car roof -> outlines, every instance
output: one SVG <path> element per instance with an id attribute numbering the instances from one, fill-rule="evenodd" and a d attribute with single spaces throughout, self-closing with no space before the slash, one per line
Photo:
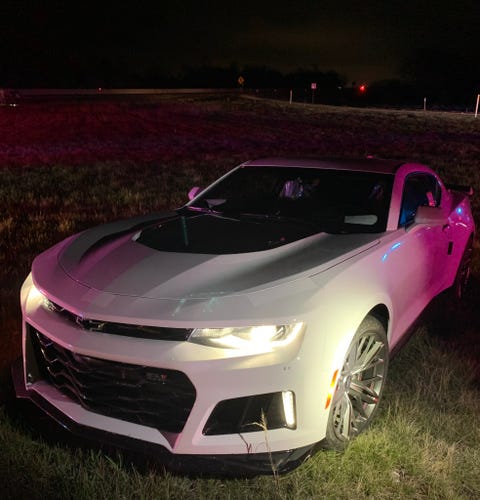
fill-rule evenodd
<path id="1" fill-rule="evenodd" d="M 322 169 L 345 170 L 363 171 L 368 172 L 390 174 L 394 174 L 405 162 L 397 160 L 387 160 L 369 157 L 358 159 L 327 159 L 272 157 L 248 161 L 242 164 L 242 166 L 250 166 L 254 167 L 259 166 L 282 167 L 315 168 Z"/>

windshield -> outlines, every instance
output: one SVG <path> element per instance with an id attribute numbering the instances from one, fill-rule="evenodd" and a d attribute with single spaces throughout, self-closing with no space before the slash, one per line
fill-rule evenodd
<path id="1" fill-rule="evenodd" d="M 239 217 L 252 217 L 276 220 L 292 219 L 301 223 L 316 224 L 321 231 L 345 233 L 360 232 L 385 232 L 394 175 L 355 171 L 308 168 L 274 167 L 252 167 L 244 166 L 235 170 L 222 180 L 205 191 L 202 196 L 187 205 L 187 209 Z"/>

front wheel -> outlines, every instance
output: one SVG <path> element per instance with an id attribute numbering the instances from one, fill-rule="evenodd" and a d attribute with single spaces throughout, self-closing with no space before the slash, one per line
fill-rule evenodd
<path id="1" fill-rule="evenodd" d="M 340 451 L 346 448 L 349 442 L 359 434 L 368 426 L 377 410 L 385 384 L 388 366 L 388 343 L 385 328 L 379 320 L 372 316 L 367 316 L 360 325 L 346 353 L 343 366 L 337 380 L 336 388 L 332 399 L 330 412 L 324 444 L 326 448 Z"/>

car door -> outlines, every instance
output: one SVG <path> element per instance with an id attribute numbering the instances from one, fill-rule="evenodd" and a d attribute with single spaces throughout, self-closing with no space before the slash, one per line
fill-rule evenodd
<path id="1" fill-rule="evenodd" d="M 394 243 L 395 248 L 388 257 L 390 273 L 396 284 L 392 293 L 397 316 L 398 332 L 404 331 L 416 318 L 442 287 L 442 271 L 445 267 L 449 249 L 449 236 L 450 228 L 448 224 L 420 224 L 415 222 L 415 216 L 419 206 L 441 207 L 441 188 L 434 176 L 424 172 L 407 175 L 404 184 L 398 226 L 398 240 Z"/>

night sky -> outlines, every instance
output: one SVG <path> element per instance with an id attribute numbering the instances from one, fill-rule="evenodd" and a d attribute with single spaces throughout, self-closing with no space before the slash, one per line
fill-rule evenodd
<path id="1" fill-rule="evenodd" d="M 348 80 L 367 81 L 398 77 L 405 62 L 421 52 L 434 51 L 460 57 L 469 64 L 480 66 L 479 36 L 480 26 L 480 4 L 479 0 L 435 1 L 416 0 L 314 1 L 309 0 L 281 1 L 235 1 L 121 2 L 92 2 L 1 0 L 0 8 L 0 86 L 21 76 L 40 82 L 42 73 L 48 73 L 50 82 L 53 75 L 77 70 L 94 72 L 106 65 L 124 68 L 128 73 L 143 74 L 155 68 L 166 73 L 176 73 L 186 66 L 231 66 L 260 65 L 286 72 L 301 68 L 316 68 L 322 71 L 334 70 Z"/>

